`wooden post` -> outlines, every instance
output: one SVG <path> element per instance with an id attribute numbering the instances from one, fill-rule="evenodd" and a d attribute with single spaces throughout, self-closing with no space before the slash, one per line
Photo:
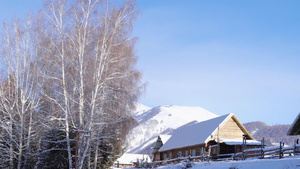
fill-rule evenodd
<path id="1" fill-rule="evenodd" d="M 218 145 L 217 155 L 221 154 L 220 153 L 220 125 L 218 125 L 218 137 L 217 135 L 218 139 L 217 137 Z"/>
<path id="2" fill-rule="evenodd" d="M 264 141 L 265 143 L 264 138 L 263 136 L 263 139 L 261 141 L 261 156 L 262 160 L 264 157 L 264 153 L 263 149 L 265 144 Z"/>
<path id="3" fill-rule="evenodd" d="M 279 156 L 280 160 L 283 156 L 283 152 L 282 147 L 283 149 L 283 145 L 282 141 L 280 141 L 280 145 Z"/>
<path id="4" fill-rule="evenodd" d="M 297 146 L 299 143 L 299 139 L 296 139 L 294 145 L 294 155 L 297 155 L 297 148 L 298 150 Z"/>
<path id="5" fill-rule="evenodd" d="M 246 147 L 246 137 L 247 136 L 243 135 L 243 148 L 242 157 L 244 161 L 246 157 L 245 153 Z"/>
<path id="6" fill-rule="evenodd" d="M 235 144 L 234 149 L 233 160 L 235 160 L 236 159 L 237 147 Z"/>
<path id="7" fill-rule="evenodd" d="M 282 142 L 280 141 L 279 154 L 279 158 L 281 158 L 281 154 L 282 144 L 281 146 Z"/>

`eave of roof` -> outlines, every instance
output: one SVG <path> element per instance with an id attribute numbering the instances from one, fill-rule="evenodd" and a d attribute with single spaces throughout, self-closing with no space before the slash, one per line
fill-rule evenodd
<path id="1" fill-rule="evenodd" d="M 242 145 L 244 144 L 243 140 L 239 139 L 222 139 L 221 138 L 220 143 L 223 143 L 227 145 Z M 254 140 L 246 140 L 246 145 L 262 145 L 262 143 L 258 141 Z M 216 138 L 215 141 L 217 142 Z"/>
<path id="2" fill-rule="evenodd" d="M 236 123 L 241 129 L 245 134 L 246 135 L 250 138 L 248 139 L 255 140 L 254 138 L 247 130 L 243 125 L 237 118 L 234 114 L 232 117 L 233 119 Z"/>
<path id="3" fill-rule="evenodd" d="M 287 135 L 291 136 L 296 135 L 300 135 L 300 112 L 288 130 Z"/>

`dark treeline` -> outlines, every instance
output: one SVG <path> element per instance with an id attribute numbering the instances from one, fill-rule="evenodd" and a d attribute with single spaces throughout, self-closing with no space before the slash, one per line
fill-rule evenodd
<path id="1" fill-rule="evenodd" d="M 268 125 L 263 122 L 248 122 L 250 123 L 245 123 L 244 125 L 246 128 L 252 135 L 257 141 L 261 141 L 264 137 L 265 141 L 265 144 L 268 146 L 274 146 L 274 144 L 279 144 L 281 141 L 285 143 L 285 145 L 289 145 L 290 146 L 294 145 L 296 139 L 300 138 L 300 137 L 296 136 L 287 136 L 287 132 L 290 127 L 290 125 L 279 124 L 275 125 Z"/>

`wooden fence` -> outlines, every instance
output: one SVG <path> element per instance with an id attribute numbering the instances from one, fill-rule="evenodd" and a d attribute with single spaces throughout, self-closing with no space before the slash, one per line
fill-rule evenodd
<path id="1" fill-rule="evenodd" d="M 136 168 L 154 168 L 158 166 L 169 164 L 174 164 L 186 162 L 188 163 L 192 161 L 196 162 L 213 161 L 218 161 L 239 160 L 244 160 L 250 158 L 256 159 L 275 158 L 282 158 L 285 156 L 300 155 L 300 144 L 295 144 L 294 146 L 284 147 L 284 145 L 281 141 L 279 146 L 271 147 L 264 148 L 246 149 L 242 152 L 229 154 L 220 154 L 216 156 L 195 156 L 181 157 L 174 159 L 169 159 L 161 161 L 157 161 L 149 163 L 146 162 L 144 163 L 137 164 Z"/>

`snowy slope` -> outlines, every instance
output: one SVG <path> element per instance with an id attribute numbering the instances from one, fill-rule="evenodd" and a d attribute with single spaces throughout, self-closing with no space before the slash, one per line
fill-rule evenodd
<path id="1" fill-rule="evenodd" d="M 262 159 L 264 160 L 258 159 L 254 160 L 236 161 L 215 162 L 203 162 L 193 163 L 192 165 L 192 169 L 293 169 L 300 168 L 300 158 L 299 156 L 295 156 L 293 157 L 288 157 L 281 159 Z M 157 169 L 182 169 L 185 165 L 181 163 L 181 164 L 160 167 Z"/>
<path id="2" fill-rule="evenodd" d="M 299 156 L 295 156 L 293 157 L 289 157 L 281 159 L 262 159 L 264 160 L 259 159 L 253 160 L 237 161 L 233 161 L 213 162 L 198 162 L 192 163 L 192 168 L 190 169 L 299 169 L 300 167 L 300 158 Z M 185 164 L 184 163 L 180 163 L 178 164 L 172 164 L 164 166 L 159 167 L 156 169 L 181 169 L 185 168 Z"/>
<path id="3" fill-rule="evenodd" d="M 149 153 L 151 145 L 155 142 L 159 134 L 172 134 L 172 131 L 183 126 L 196 123 L 198 122 L 207 120 L 218 116 L 200 107 L 175 106 L 159 106 L 146 111 L 142 111 L 135 113 L 135 118 L 139 125 L 133 129 L 128 137 L 129 144 L 127 150 L 132 153 Z"/>
<path id="4" fill-rule="evenodd" d="M 280 159 L 251 159 L 243 161 L 232 161 L 212 162 L 196 162 L 192 163 L 192 168 L 190 169 L 299 169 L 300 167 L 300 157 L 298 156 L 289 156 L 291 157 L 287 157 Z M 184 163 L 180 163 L 178 164 L 172 164 L 164 166 L 159 167 L 156 169 L 180 169 L 185 168 L 185 164 Z"/>
<path id="5" fill-rule="evenodd" d="M 133 113 L 134 116 L 137 116 L 137 113 L 143 114 L 145 112 L 151 109 L 150 107 L 144 105 L 139 103 L 135 103 L 135 111 Z"/>

